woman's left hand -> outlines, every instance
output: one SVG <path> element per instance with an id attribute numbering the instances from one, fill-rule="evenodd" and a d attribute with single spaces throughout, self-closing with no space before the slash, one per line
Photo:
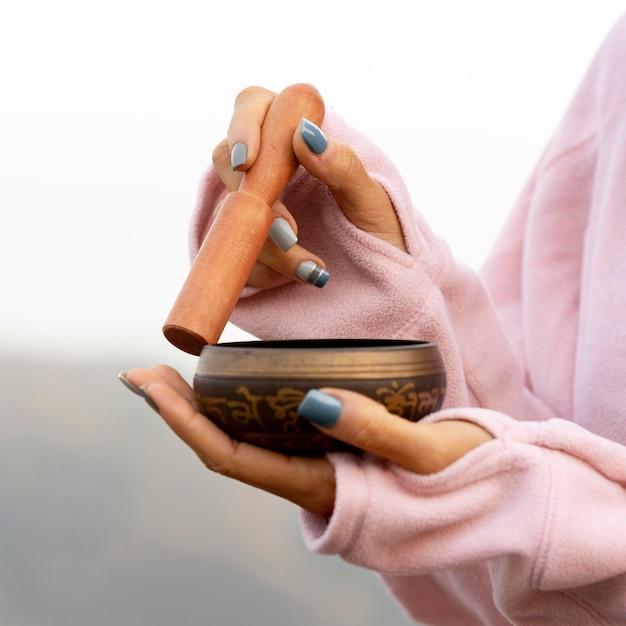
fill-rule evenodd
<path id="1" fill-rule="evenodd" d="M 151 369 L 134 369 L 120 376 L 123 383 L 130 389 L 147 400 L 176 434 L 195 452 L 207 468 L 284 498 L 311 512 L 328 516 L 333 512 L 335 497 L 335 476 L 333 466 L 325 456 L 317 457 L 288 456 L 243 442 L 235 441 L 199 412 L 193 390 L 174 369 L 166 366 L 157 366 Z M 308 392 L 298 411 L 328 435 L 389 460 L 419 474 L 430 474 L 440 471 L 474 448 L 492 438 L 485 430 L 471 422 L 452 420 L 428 424 L 411 422 L 391 414 L 380 404 L 360 394 L 342 389 L 329 388 Z"/>

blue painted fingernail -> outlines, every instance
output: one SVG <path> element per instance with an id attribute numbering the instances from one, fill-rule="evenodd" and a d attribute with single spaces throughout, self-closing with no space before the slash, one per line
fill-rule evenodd
<path id="1" fill-rule="evenodd" d="M 330 277 L 329 272 L 312 261 L 306 261 L 297 266 L 296 271 L 296 275 L 303 280 L 321 289 L 328 281 Z"/>
<path id="2" fill-rule="evenodd" d="M 297 243 L 298 238 L 288 222 L 282 218 L 275 218 L 275 219 L 269 233 L 269 238 L 284 252 L 288 251 L 291 247 Z"/>
<path id="3" fill-rule="evenodd" d="M 305 118 L 301 118 L 301 127 L 300 131 L 303 139 L 311 151 L 320 156 L 327 148 L 327 140 L 325 136 L 318 126 Z"/>
<path id="4" fill-rule="evenodd" d="M 241 142 L 237 142 L 233 147 L 231 151 L 231 166 L 233 171 L 245 163 L 247 158 L 247 145 Z"/>
<path id="5" fill-rule="evenodd" d="M 337 422 L 341 414 L 342 406 L 340 401 L 333 397 L 316 389 L 314 389 L 307 392 L 307 393 L 297 409 L 298 413 L 310 421 L 323 427 L 331 427 Z"/>

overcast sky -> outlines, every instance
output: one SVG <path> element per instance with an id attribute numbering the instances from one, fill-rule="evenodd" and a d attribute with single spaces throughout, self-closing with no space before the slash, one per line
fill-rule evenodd
<path id="1" fill-rule="evenodd" d="M 478 267 L 604 36 L 623 11 L 622 1 L 531 0 L 520 4 L 498 0 L 454 1 L 319 2 L 305 6 L 281 0 L 223 2 L 110 0 L 106 3 L 23 1 L 0 9 L 0 271 L 3 291 L 0 313 L 0 348 L 4 350 L 54 355 L 155 350 L 175 359 L 178 352 L 163 340 L 160 328 L 187 272 L 187 224 L 200 178 L 215 144 L 224 136 L 236 92 L 254 83 L 278 90 L 294 82 L 310 82 L 318 86 L 328 104 L 377 142 L 392 158 L 405 177 L 417 204 L 460 259 Z"/>

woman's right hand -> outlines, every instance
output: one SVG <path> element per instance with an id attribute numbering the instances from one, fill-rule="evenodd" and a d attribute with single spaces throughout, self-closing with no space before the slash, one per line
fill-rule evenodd
<path id="1" fill-rule="evenodd" d="M 405 242 L 397 216 L 389 198 L 382 186 L 370 177 L 356 154 L 350 147 L 324 135 L 318 127 L 305 121 L 294 133 L 293 148 L 296 158 L 310 174 L 326 185 L 346 217 L 357 227 L 405 251 Z M 266 242 L 248 280 L 249 285 L 260 288 L 273 288 L 295 280 L 321 287 L 325 284 L 329 276 L 323 259 L 294 242 L 298 232 L 298 225 L 288 208 L 278 200 L 273 207 L 277 219 L 271 234 L 277 234 Z M 259 152 L 261 136 L 261 127 L 267 111 L 275 97 L 275 93 L 259 87 L 248 87 L 237 96 L 227 136 L 214 150 L 213 161 L 216 171 L 228 189 L 233 191 L 238 189 L 244 172 L 252 166 Z"/>

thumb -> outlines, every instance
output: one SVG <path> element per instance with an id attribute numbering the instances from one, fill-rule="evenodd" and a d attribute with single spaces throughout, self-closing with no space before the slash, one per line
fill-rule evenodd
<path id="1" fill-rule="evenodd" d="M 327 186 L 345 215 L 355 226 L 406 251 L 403 234 L 393 206 L 384 188 L 370 176 L 357 155 L 350 147 L 326 135 L 313 123 L 303 118 L 300 127 L 294 132 L 293 148 L 297 159 L 311 174 Z"/>
<path id="2" fill-rule="evenodd" d="M 299 413 L 328 435 L 398 464 L 411 471 L 421 474 L 434 473 L 443 469 L 480 444 L 493 438 L 480 426 L 467 421 L 451 420 L 427 424 L 410 421 L 388 412 L 383 405 L 363 395 L 343 389 L 326 388 L 322 390 L 310 390 L 297 409 Z"/>

